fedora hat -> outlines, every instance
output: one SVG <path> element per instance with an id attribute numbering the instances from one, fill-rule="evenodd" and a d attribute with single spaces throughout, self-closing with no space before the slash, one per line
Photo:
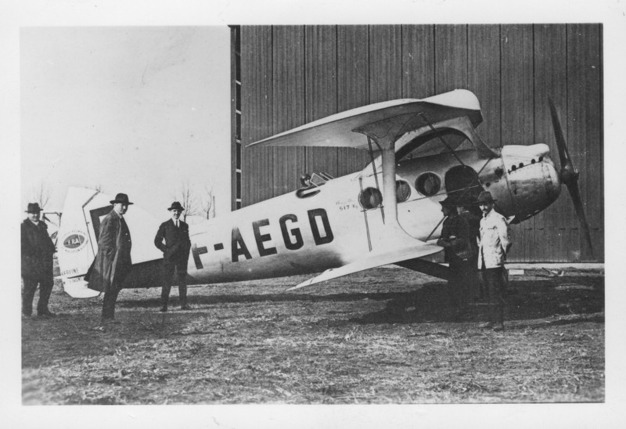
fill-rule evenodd
<path id="1" fill-rule="evenodd" d="M 449 196 L 447 198 L 439 202 L 442 206 L 451 207 L 455 206 L 456 205 L 456 201 L 454 200 Z"/>
<path id="2" fill-rule="evenodd" d="M 131 205 L 135 203 L 130 202 L 127 194 L 123 193 L 118 193 L 115 198 L 115 199 L 110 201 L 111 204 L 120 203 L 128 205 Z"/>
<path id="3" fill-rule="evenodd" d="M 28 203 L 26 213 L 40 213 L 42 210 L 39 205 L 38 203 Z"/>
<path id="4" fill-rule="evenodd" d="M 493 203 L 497 200 L 494 199 L 489 191 L 482 191 L 479 195 L 477 199 L 477 203 L 480 204 L 489 203 Z"/>
<path id="5" fill-rule="evenodd" d="M 183 211 L 185 210 L 180 203 L 181 202 L 175 201 L 174 201 L 168 209 L 169 210 L 178 210 Z"/>

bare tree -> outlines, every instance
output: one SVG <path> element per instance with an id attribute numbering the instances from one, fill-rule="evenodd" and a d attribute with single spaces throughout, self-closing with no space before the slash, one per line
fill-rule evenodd
<path id="1" fill-rule="evenodd" d="M 35 188 L 32 193 L 32 201 L 38 203 L 42 210 L 44 210 L 50 199 L 51 195 L 51 191 L 49 187 L 43 182 L 41 182 L 38 188 Z"/>
<path id="2" fill-rule="evenodd" d="M 174 195 L 174 199 L 180 202 L 185 209 L 183 213 L 183 221 L 186 221 L 187 216 L 197 215 L 196 203 L 196 199 L 191 190 L 188 182 L 184 182 L 181 186 L 180 191 Z"/>
<path id="3" fill-rule="evenodd" d="M 202 201 L 202 215 L 207 219 L 215 217 L 215 199 L 214 192 L 212 186 L 205 186 L 204 191 L 204 197 Z"/>

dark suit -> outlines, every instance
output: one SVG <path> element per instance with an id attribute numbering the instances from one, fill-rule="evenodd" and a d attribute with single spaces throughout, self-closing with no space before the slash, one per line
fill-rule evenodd
<path id="1" fill-rule="evenodd" d="M 21 271 L 24 284 L 24 288 L 22 294 L 22 313 L 27 316 L 32 315 L 32 304 L 38 283 L 40 288 L 37 310 L 39 315 L 44 315 L 49 313 L 48 306 L 49 298 L 53 288 L 53 255 L 55 251 L 55 247 L 47 231 L 47 225 L 42 220 L 36 225 L 27 218 L 21 225 Z"/>
<path id="2" fill-rule="evenodd" d="M 163 287 L 161 297 L 161 305 L 166 310 L 172 283 L 174 272 L 176 270 L 178 280 L 180 301 L 181 307 L 186 307 L 187 303 L 187 267 L 190 251 L 191 244 L 189 236 L 189 228 L 187 223 L 180 220 L 177 228 L 173 219 L 171 219 L 161 224 L 155 237 L 154 242 L 155 246 L 161 250 L 164 254 L 163 263 Z"/>
<path id="3" fill-rule="evenodd" d="M 102 220 L 100 227 L 100 233 L 98 241 L 98 252 L 89 276 L 89 288 L 104 292 L 102 319 L 114 319 L 115 304 L 123 281 L 132 268 L 131 253 L 132 243 L 128 227 L 124 219 L 113 210 Z"/>
<path id="4" fill-rule="evenodd" d="M 468 298 L 467 282 L 472 272 L 470 261 L 472 257 L 472 248 L 470 242 L 470 233 L 469 226 L 465 218 L 454 212 L 446 218 L 443 223 L 441 236 L 437 243 L 445 248 L 444 253 L 445 259 L 449 264 L 451 276 L 448 282 L 449 299 L 452 306 L 457 312 L 465 308 Z"/>

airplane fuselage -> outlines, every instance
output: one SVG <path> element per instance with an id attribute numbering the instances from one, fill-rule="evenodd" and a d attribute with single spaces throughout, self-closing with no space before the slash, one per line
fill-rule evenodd
<path id="1" fill-rule="evenodd" d="M 192 249 L 188 267 L 189 275 L 198 283 L 223 282 L 311 273 L 347 264 L 372 251 L 377 245 L 376 235 L 385 229 L 384 209 L 380 207 L 364 207 L 361 198 L 365 189 L 377 187 L 375 175 L 365 170 L 329 181 L 320 186 L 299 190 L 243 208 L 220 219 L 212 219 L 203 224 L 192 225 L 191 232 Z M 497 208 L 503 215 L 523 220 L 548 206 L 558 197 L 560 188 L 557 175 L 546 145 L 506 146 L 501 157 L 488 160 L 479 158 L 475 151 L 456 152 L 456 157 L 475 172 L 482 189 L 490 190 L 498 201 Z M 446 173 L 459 162 L 451 159 L 452 155 L 442 154 L 399 163 L 396 181 L 404 183 L 402 201 L 398 200 L 398 223 L 407 234 L 421 241 L 436 241 L 441 231 L 441 207 L 439 203 L 450 190 L 446 189 Z M 433 175 L 441 181 L 434 195 L 425 195 L 418 190 L 418 181 L 425 175 Z"/>

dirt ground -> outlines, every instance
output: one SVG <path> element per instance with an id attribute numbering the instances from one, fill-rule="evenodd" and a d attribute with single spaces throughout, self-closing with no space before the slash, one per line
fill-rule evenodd
<path id="1" fill-rule="evenodd" d="M 528 270 L 521 276 L 510 276 L 505 332 L 480 329 L 477 324 L 486 319 L 486 305 L 472 301 L 463 317 L 456 317 L 449 306 L 446 283 L 402 268 L 384 267 L 292 292 L 285 291 L 305 277 L 191 287 L 189 292 L 192 311 L 178 309 L 177 288 L 173 288 L 170 313 L 158 313 L 160 288 L 121 291 L 115 316 L 120 323 L 97 332 L 102 299 L 72 300 L 56 283 L 50 309 L 60 315 L 54 319 L 22 318 L 22 400 L 24 405 L 45 404 L 324 404 L 602 402 L 605 396 L 604 274 L 597 271 L 568 270 L 557 276 L 542 270 Z"/>

